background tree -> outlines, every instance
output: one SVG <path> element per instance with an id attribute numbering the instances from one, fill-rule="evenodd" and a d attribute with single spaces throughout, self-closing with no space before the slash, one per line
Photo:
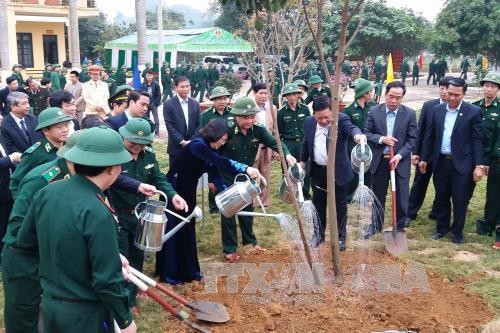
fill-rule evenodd
<path id="1" fill-rule="evenodd" d="M 443 9 L 437 16 L 435 38 L 432 44 L 432 50 L 439 56 L 449 55 L 453 56 L 464 55 L 474 56 L 479 53 L 484 54 L 488 57 L 489 62 L 493 63 L 495 59 L 499 59 L 500 53 L 500 8 L 498 0 L 447 0 Z"/>
<path id="2" fill-rule="evenodd" d="M 186 27 L 186 23 L 184 15 L 174 10 L 170 9 L 164 7 L 162 11 L 163 21 L 163 29 L 167 30 L 171 30 L 182 29 Z M 158 26 L 157 17 L 157 10 L 150 10 L 146 12 L 146 25 L 148 29 L 156 30 Z"/>

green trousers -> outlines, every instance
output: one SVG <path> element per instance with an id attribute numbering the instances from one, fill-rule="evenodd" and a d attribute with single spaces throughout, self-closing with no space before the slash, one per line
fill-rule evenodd
<path id="1" fill-rule="evenodd" d="M 83 332 L 104 333 L 114 333 L 114 326 L 113 317 L 110 311 L 102 303 L 94 302 L 70 302 L 63 300 L 53 298 L 45 294 L 42 300 L 42 308 L 44 332 L 57 333 L 79 333 Z"/>
<path id="2" fill-rule="evenodd" d="M 4 292 L 4 321 L 6 332 L 11 333 L 34 333 L 38 332 L 39 307 L 42 293 L 38 271 L 39 261 L 37 254 L 29 255 L 11 248 L 6 244 L 2 253 L 2 276 Z M 53 332 L 49 330 L 44 332 Z"/>
<path id="3" fill-rule="evenodd" d="M 485 217 L 477 221 L 476 225 L 478 234 L 486 235 L 490 235 L 495 232 L 496 241 L 500 241 L 500 207 L 498 204 L 498 198 L 500 194 L 500 165 L 497 163 L 490 166 L 488 177 L 487 179 L 486 192 Z"/>
<path id="4" fill-rule="evenodd" d="M 236 218 L 238 218 L 240 229 L 242 236 L 242 244 L 245 245 L 249 244 L 256 245 L 257 241 L 253 229 L 253 217 L 243 216 L 234 216 L 228 219 L 221 215 L 221 234 L 223 250 L 224 253 L 227 254 L 235 253 L 237 249 L 238 245 L 237 229 L 236 222 Z M 246 207 L 241 211 L 253 211 L 254 209 L 252 205 L 250 205 Z"/>
<path id="5" fill-rule="evenodd" d="M 119 249 L 121 254 L 125 256 L 129 261 L 129 265 L 140 271 L 143 271 L 144 255 L 144 251 L 135 246 L 134 242 L 138 221 L 134 214 L 118 214 L 118 218 L 120 227 L 118 234 Z M 130 307 L 136 306 L 137 300 L 137 288 L 133 283 L 127 282 L 127 288 L 129 291 L 129 303 Z"/>

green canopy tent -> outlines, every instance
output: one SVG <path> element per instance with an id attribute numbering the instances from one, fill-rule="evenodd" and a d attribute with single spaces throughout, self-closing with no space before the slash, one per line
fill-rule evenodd
<path id="1" fill-rule="evenodd" d="M 162 59 L 170 62 L 172 67 L 176 66 L 178 52 L 186 52 L 221 53 L 225 52 L 232 53 L 253 52 L 253 45 L 250 43 L 218 27 L 213 27 L 209 28 L 172 30 L 163 30 L 163 46 L 164 54 Z M 120 67 L 125 64 L 130 68 L 133 58 L 137 58 L 137 34 L 131 34 L 106 43 L 105 45 L 106 53 L 106 63 L 114 67 Z M 154 64 L 154 70 L 158 71 L 158 30 L 147 30 L 146 37 L 146 42 L 149 51 L 148 58 L 148 62 Z"/>

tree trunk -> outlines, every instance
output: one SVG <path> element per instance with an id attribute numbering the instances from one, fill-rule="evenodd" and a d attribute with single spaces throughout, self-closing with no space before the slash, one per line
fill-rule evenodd
<path id="1" fill-rule="evenodd" d="M 147 58 L 148 51 L 146 43 L 146 0 L 135 0 L 136 23 L 137 29 L 137 34 L 138 56 L 138 66 L 140 70 L 144 68 Z"/>
<path id="2" fill-rule="evenodd" d="M 3 31 L 0 35 L 0 54 L 2 81 L 5 85 L 5 81 L 11 70 L 10 66 L 9 51 L 8 38 L 9 34 L 8 32 L 9 28 L 8 23 L 7 0 L 0 0 L 0 31 Z M 15 29 L 15 26 L 10 28 Z"/>
<path id="3" fill-rule="evenodd" d="M 78 5 L 77 0 L 69 0 L 69 35 L 70 33 L 69 40 L 69 49 L 70 62 L 72 63 L 72 67 L 76 69 L 80 69 L 80 45 L 79 38 L 78 15 Z"/>
<path id="4" fill-rule="evenodd" d="M 160 69 L 164 60 L 163 36 L 163 11 L 162 0 L 158 0 L 157 7 L 157 23 L 158 31 L 157 29 L 158 35 L 158 68 Z M 163 91 L 161 72 L 161 70 L 159 70 L 159 83 L 161 87 Z"/>

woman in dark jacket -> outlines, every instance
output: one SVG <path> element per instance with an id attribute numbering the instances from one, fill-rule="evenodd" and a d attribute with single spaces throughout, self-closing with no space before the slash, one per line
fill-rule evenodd
<path id="1" fill-rule="evenodd" d="M 258 170 L 220 155 L 217 150 L 227 142 L 229 133 L 229 127 L 224 119 L 214 119 L 200 129 L 199 136 L 192 140 L 181 152 L 173 162 L 167 174 L 167 178 L 179 195 L 185 199 L 190 210 L 186 213 L 179 211 L 179 215 L 188 216 L 196 205 L 196 192 L 199 179 L 205 172 L 209 172 L 218 192 L 224 190 L 224 184 L 218 168 L 235 174 L 245 173 L 254 178 L 261 176 Z M 164 244 L 162 250 L 158 253 L 156 263 L 156 273 L 160 276 L 160 280 L 172 284 L 178 284 L 195 280 L 200 281 L 202 277 L 197 255 L 195 224 L 193 221 L 186 224 Z M 174 228 L 181 221 L 169 214 L 166 232 Z"/>

